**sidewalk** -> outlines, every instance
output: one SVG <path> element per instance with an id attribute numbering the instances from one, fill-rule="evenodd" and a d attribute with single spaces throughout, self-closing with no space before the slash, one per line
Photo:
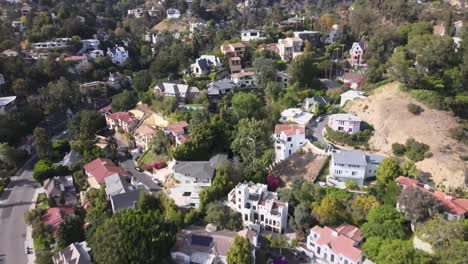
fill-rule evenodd
<path id="1" fill-rule="evenodd" d="M 26 263 L 30 264 L 34 264 L 35 262 L 36 255 L 34 249 L 33 241 L 32 236 L 32 227 L 28 225 L 26 227 L 26 232 L 25 245 L 24 247 L 26 251 L 26 247 L 32 248 L 32 252 L 31 254 L 27 254 L 28 262 Z M 36 201 L 38 196 L 41 191 L 42 188 L 37 188 L 33 196 L 33 202 L 30 207 L 30 209 L 35 209 L 36 205 Z"/>

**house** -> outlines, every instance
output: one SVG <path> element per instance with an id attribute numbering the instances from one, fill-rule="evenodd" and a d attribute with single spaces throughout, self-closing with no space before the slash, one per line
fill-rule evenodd
<path id="1" fill-rule="evenodd" d="M 275 152 L 275 161 L 281 161 L 287 159 L 291 155 L 297 152 L 300 148 L 304 146 L 306 142 L 305 133 L 305 127 L 302 125 L 294 125 L 296 124 L 285 125 L 279 124 L 275 126 L 275 132 L 273 136 L 274 140 Z"/>
<path id="2" fill-rule="evenodd" d="M 97 50 L 93 50 L 88 53 L 90 58 L 95 59 L 102 57 L 104 57 L 104 51 L 100 49 L 95 49 Z"/>
<path id="3" fill-rule="evenodd" d="M 342 151 L 332 153 L 329 171 L 330 171 L 330 175 L 326 182 L 328 182 L 339 187 L 343 187 L 345 182 L 349 180 L 353 181 L 361 187 L 367 179 L 375 177 L 375 173 L 378 167 L 384 158 L 383 156 L 377 155 L 371 155 L 356 151 L 350 151 L 340 150 Z"/>
<path id="4" fill-rule="evenodd" d="M 143 8 L 137 8 L 135 9 L 131 9 L 127 10 L 127 14 L 130 16 L 132 16 L 136 18 L 140 18 L 143 17 L 145 12 Z"/>
<path id="5" fill-rule="evenodd" d="M 73 72 L 83 72 L 87 70 L 90 66 L 88 59 L 86 56 L 66 56 L 68 57 L 58 58 L 57 61 L 62 61 L 67 63 L 71 63 L 73 66 L 73 70 L 70 71 Z"/>
<path id="6" fill-rule="evenodd" d="M 109 72 L 109 76 L 107 79 L 107 84 L 111 86 L 112 88 L 116 89 L 120 89 L 123 85 L 128 84 L 132 84 L 133 81 L 131 77 L 130 76 L 126 76 L 118 72 L 113 73 L 112 71 L 110 74 Z"/>
<path id="7" fill-rule="evenodd" d="M 44 214 L 42 214 L 41 219 L 42 223 L 46 226 L 50 226 L 51 230 L 55 238 L 57 236 L 60 225 L 65 219 L 66 217 L 75 213 L 73 208 L 67 207 L 56 207 L 52 208 L 48 208 Z"/>
<path id="8" fill-rule="evenodd" d="M 110 201 L 111 196 L 118 194 L 124 193 L 136 189 L 135 187 L 130 184 L 128 180 L 131 180 L 127 177 L 125 177 L 120 175 L 116 173 L 109 176 L 104 179 L 106 196 Z"/>
<path id="9" fill-rule="evenodd" d="M 24 16 L 28 16 L 31 12 L 32 8 L 28 4 L 24 4 L 21 8 L 21 15 Z"/>
<path id="10" fill-rule="evenodd" d="M 295 16 L 281 22 L 282 25 L 295 25 L 304 24 L 305 20 L 305 17 L 300 17 L 296 15 Z"/>
<path id="11" fill-rule="evenodd" d="M 364 63 L 364 58 L 365 46 L 363 42 L 354 42 L 352 45 L 352 47 L 349 52 L 350 54 L 350 63 L 351 67 L 362 66 Z"/>
<path id="12" fill-rule="evenodd" d="M 115 213 L 125 209 L 136 209 L 140 194 L 141 191 L 139 189 L 135 189 L 130 191 L 114 195 L 110 197 L 110 200 L 113 213 Z"/>
<path id="13" fill-rule="evenodd" d="M 229 63 L 229 68 L 231 73 L 237 73 L 241 71 L 242 69 L 242 59 L 239 57 L 231 57 L 228 59 Z"/>
<path id="14" fill-rule="evenodd" d="M 104 184 L 104 179 L 114 174 L 117 174 L 123 176 L 128 176 L 128 173 L 121 168 L 115 165 L 111 160 L 103 158 L 98 158 L 84 165 L 84 169 L 85 173 L 88 177 L 88 182 L 91 188 L 99 189 L 101 184 Z"/>
<path id="15" fill-rule="evenodd" d="M 130 112 L 117 112 L 105 116 L 106 122 L 109 129 L 117 131 L 121 129 L 121 130 L 128 133 L 132 131 L 136 125 L 137 125 L 138 121 Z"/>
<path id="16" fill-rule="evenodd" d="M 350 134 L 354 134 L 360 132 L 360 128 L 362 120 L 358 117 L 352 114 L 334 114 L 329 116 L 328 125 L 332 130 L 344 132 Z"/>
<path id="17" fill-rule="evenodd" d="M 468 199 L 464 198 L 457 198 L 453 196 L 440 191 L 434 190 L 432 187 L 417 180 L 402 176 L 398 176 L 395 180 L 396 183 L 401 186 L 404 190 L 410 188 L 417 188 L 422 191 L 429 193 L 438 201 L 442 207 L 444 212 L 444 216 L 447 220 L 460 219 L 465 219 L 468 215 Z M 397 205 L 398 209 L 403 211 L 405 209 L 400 207 L 402 206 Z"/>
<path id="18" fill-rule="evenodd" d="M 113 64 L 116 64 L 121 66 L 124 65 L 129 57 L 129 53 L 128 52 L 124 47 L 120 46 L 115 46 L 117 47 L 109 48 L 107 50 L 107 55 L 110 59 Z"/>
<path id="19" fill-rule="evenodd" d="M 222 67 L 222 64 L 219 58 L 213 55 L 203 55 L 197 59 L 195 63 L 191 65 L 191 71 L 193 75 L 199 76 L 206 75 L 210 73 L 212 68 L 218 68 Z"/>
<path id="20" fill-rule="evenodd" d="M 114 213 L 127 208 L 135 209 L 140 193 L 138 189 L 127 181 L 129 179 L 118 174 L 114 174 L 109 176 L 104 179 L 105 185 L 105 190 L 107 198 L 111 202 L 111 206 Z"/>
<path id="21" fill-rule="evenodd" d="M 97 111 L 103 116 L 106 116 L 112 113 L 112 106 L 110 105 L 106 105 L 108 106 L 103 107 Z"/>
<path id="22" fill-rule="evenodd" d="M 210 83 L 207 90 L 209 99 L 217 101 L 218 100 L 223 96 L 234 91 L 234 90 L 237 86 L 233 81 L 228 79 L 224 79 L 224 80 L 215 81 Z"/>
<path id="23" fill-rule="evenodd" d="M 180 11 L 178 9 L 170 8 L 166 10 L 167 18 L 170 19 L 178 19 L 181 15 Z"/>
<path id="24" fill-rule="evenodd" d="M 16 57 L 20 54 L 16 51 L 11 49 L 7 49 L 0 53 L 0 57 Z"/>
<path id="25" fill-rule="evenodd" d="M 254 249 L 251 252 L 254 260 L 255 254 L 255 249 L 258 245 L 258 235 L 255 231 L 246 229 L 238 232 L 223 230 L 212 230 L 208 227 L 205 229 L 193 226 L 181 230 L 177 236 L 176 242 L 174 246 L 171 250 L 171 257 L 174 263 L 181 264 L 228 264 L 227 259 L 227 255 L 233 243 L 235 237 L 239 236 L 247 238 Z"/>
<path id="26" fill-rule="evenodd" d="M 22 33 L 24 30 L 24 26 L 22 22 L 20 21 L 12 21 L 11 25 L 15 32 Z"/>
<path id="27" fill-rule="evenodd" d="M 46 179 L 43 183 L 43 188 L 48 197 L 54 199 L 57 204 L 65 206 L 75 206 L 77 203 L 76 190 L 73 183 L 73 176 L 57 176 L 52 178 Z"/>
<path id="28" fill-rule="evenodd" d="M 40 49 L 38 50 L 44 49 L 48 50 L 49 49 L 60 49 L 69 47 L 71 40 L 71 38 L 58 38 L 51 40 L 52 41 L 33 43 L 32 45 L 33 49 Z"/>
<path id="29" fill-rule="evenodd" d="M 326 106 L 324 105 L 330 104 L 331 100 L 328 96 L 313 96 L 315 97 L 307 98 L 305 99 L 303 103 L 303 107 L 306 111 L 311 112 L 313 112 L 315 105 L 319 105 L 321 107 Z"/>
<path id="30" fill-rule="evenodd" d="M 136 146 L 142 150 L 147 150 L 151 143 L 154 136 L 155 136 L 156 132 L 156 131 L 153 127 L 143 124 L 135 130 L 134 134 L 135 142 Z"/>
<path id="31" fill-rule="evenodd" d="M 238 42 L 234 43 L 229 43 L 221 45 L 221 52 L 226 55 L 227 58 L 235 57 L 244 58 L 246 47 L 242 42 Z"/>
<path id="32" fill-rule="evenodd" d="M 258 230 L 258 229 L 280 233 L 286 230 L 288 217 L 288 203 L 279 201 L 277 193 L 268 191 L 266 184 L 255 183 L 251 182 L 244 182 L 238 184 L 228 195 L 228 200 L 227 204 L 231 209 L 241 213 L 244 226 Z"/>
<path id="33" fill-rule="evenodd" d="M 354 90 L 361 89 L 365 79 L 365 78 L 366 77 L 358 73 L 352 72 L 346 72 L 341 76 L 337 78 L 337 79 L 341 81 L 347 86 Z"/>
<path id="34" fill-rule="evenodd" d="M 310 233 L 307 238 L 307 249 L 313 252 L 314 257 L 318 259 L 320 263 L 337 264 L 345 263 L 350 264 L 362 264 L 364 259 L 364 254 L 360 248 L 360 246 L 363 241 L 363 235 L 361 230 L 354 226 L 347 224 L 343 224 L 335 228 L 324 226 L 325 227 L 315 226 L 310 230 Z"/>
<path id="35" fill-rule="evenodd" d="M 176 144 L 176 146 L 183 144 L 188 138 L 187 134 L 188 132 L 188 123 L 185 121 L 181 121 L 174 124 L 169 125 L 164 128 L 164 132 L 174 140 Z"/>
<path id="36" fill-rule="evenodd" d="M 256 77 L 255 72 L 251 71 L 245 71 L 243 70 L 237 73 L 234 73 L 230 75 L 230 79 L 239 87 L 255 87 L 256 85 Z"/>
<path id="37" fill-rule="evenodd" d="M 342 34 L 342 31 L 339 25 L 335 24 L 334 23 L 331 28 L 326 39 L 325 38 L 325 43 L 327 44 L 331 44 L 335 42 L 337 38 L 340 38 Z"/>
<path id="38" fill-rule="evenodd" d="M 260 40 L 265 38 L 261 36 L 261 31 L 259 30 L 251 29 L 249 30 L 242 30 L 241 33 L 241 40 L 245 42 L 248 42 L 254 40 Z"/>
<path id="39" fill-rule="evenodd" d="M 300 38 L 296 37 L 292 37 L 292 38 L 279 39 L 278 42 L 277 49 L 278 47 L 279 54 L 282 60 L 286 61 L 290 61 L 291 60 L 297 56 L 302 54 L 303 40 Z"/>
<path id="40" fill-rule="evenodd" d="M 6 97 L 0 97 L 0 115 L 5 115 L 3 114 L 10 113 L 16 111 L 17 107 L 16 106 L 16 96 L 10 96 Z"/>
<path id="41" fill-rule="evenodd" d="M 154 92 L 159 95 L 163 95 L 166 97 L 175 97 L 179 102 L 183 103 L 187 103 L 192 101 L 199 93 L 200 92 L 198 88 L 189 86 L 185 84 L 168 83 L 164 83 L 161 85 L 156 85 L 154 89 Z"/>
<path id="42" fill-rule="evenodd" d="M 352 90 L 350 90 L 340 95 L 340 106 L 344 106 L 347 101 L 351 101 L 355 99 L 363 99 L 368 97 L 364 96 L 364 92 Z"/>
<path id="43" fill-rule="evenodd" d="M 94 39 L 84 39 L 80 40 L 80 42 L 82 45 L 82 47 L 80 51 L 78 52 L 84 52 L 90 50 L 94 50 L 99 49 L 100 42 L 98 39 L 92 38 Z"/>
<path id="44" fill-rule="evenodd" d="M 75 164 L 83 159 L 83 158 L 80 153 L 72 149 L 64 156 L 64 158 L 58 163 L 61 165 L 67 167 L 69 167 Z"/>
<path id="45" fill-rule="evenodd" d="M 314 48 L 321 47 L 323 46 L 323 41 L 321 32 L 317 31 L 296 31 L 298 32 L 293 32 L 295 38 L 299 38 L 304 42 L 308 41 Z"/>
<path id="46" fill-rule="evenodd" d="M 176 161 L 176 162 L 173 168 L 174 174 L 174 179 L 180 183 L 170 189 L 170 197 L 174 199 L 176 206 L 198 208 L 199 204 L 199 194 L 202 189 L 210 186 L 216 170 L 221 163 L 227 161 L 227 155 L 217 154 L 219 155 L 214 156 L 208 161 Z"/>
<path id="47" fill-rule="evenodd" d="M 313 114 L 305 112 L 298 108 L 290 108 L 281 112 L 281 116 L 279 120 L 279 122 L 284 123 L 290 122 L 305 126 L 305 127 L 309 126 L 313 117 Z"/>
<path id="48" fill-rule="evenodd" d="M 90 249 L 85 241 L 82 242 L 69 244 L 69 246 L 61 250 L 51 258 L 54 264 L 92 264 L 91 258 L 89 254 Z"/>
<path id="49" fill-rule="evenodd" d="M 277 72 L 276 73 L 276 82 L 280 84 L 285 90 L 289 85 L 289 81 L 291 78 L 291 77 L 287 72 L 279 71 Z"/>

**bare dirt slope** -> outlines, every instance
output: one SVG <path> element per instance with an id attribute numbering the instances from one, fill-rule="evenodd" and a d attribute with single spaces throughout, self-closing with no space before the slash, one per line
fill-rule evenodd
<path id="1" fill-rule="evenodd" d="M 468 153 L 468 147 L 460 143 L 449 137 L 448 130 L 458 126 L 455 118 L 452 114 L 448 112 L 431 109 L 411 98 L 404 92 L 399 89 L 399 83 L 395 82 L 383 86 L 375 90 L 368 98 L 361 100 L 356 100 L 346 105 L 346 110 L 355 114 L 365 121 L 374 126 L 375 130 L 374 136 L 370 140 L 371 147 L 377 151 L 388 155 L 392 155 L 391 145 L 396 142 L 404 144 L 407 139 L 411 137 L 430 146 L 430 151 L 434 155 L 430 158 L 426 159 L 416 164 L 418 168 L 424 172 L 431 174 L 433 180 L 436 184 L 441 183 L 448 186 L 463 186 L 466 177 L 468 172 L 468 163 L 461 160 L 459 155 Z M 414 115 L 407 110 L 408 103 L 412 103 L 419 104 L 425 111 L 418 116 Z"/>
<path id="2" fill-rule="evenodd" d="M 293 154 L 286 160 L 281 162 L 274 167 L 272 172 L 274 176 L 280 177 L 286 186 L 290 186 L 295 180 L 305 180 L 310 182 L 314 182 L 326 160 L 326 156 L 313 154 L 312 152 L 306 151 L 307 152 Z"/>

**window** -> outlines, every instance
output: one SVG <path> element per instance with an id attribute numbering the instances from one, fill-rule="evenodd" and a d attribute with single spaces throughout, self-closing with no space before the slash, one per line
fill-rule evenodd
<path id="1" fill-rule="evenodd" d="M 246 213 L 244 216 L 244 220 L 247 221 L 248 219 L 248 215 Z"/>
<path id="2" fill-rule="evenodd" d="M 264 220 L 264 215 L 261 215 L 260 218 L 263 223 Z"/>
<path id="3" fill-rule="evenodd" d="M 317 254 L 320 254 L 321 250 L 321 249 L 318 245 L 317 247 Z"/>
<path id="4" fill-rule="evenodd" d="M 313 248 L 314 246 L 315 248 L 315 244 L 311 242 L 309 242 L 309 246 Z"/>
<path id="5" fill-rule="evenodd" d="M 334 262 L 335 257 L 334 254 L 331 254 L 330 259 L 331 262 Z"/>
<path id="6" fill-rule="evenodd" d="M 288 137 L 287 140 L 289 142 L 291 142 L 292 138 L 290 137 Z"/>
<path id="7" fill-rule="evenodd" d="M 253 206 L 253 210 L 256 210 L 256 206 Z"/>
<path id="8" fill-rule="evenodd" d="M 353 176 L 357 175 L 357 172 L 353 171 L 352 171 L 351 175 Z"/>
<path id="9" fill-rule="evenodd" d="M 238 202 L 241 202 L 241 198 L 238 198 Z"/>

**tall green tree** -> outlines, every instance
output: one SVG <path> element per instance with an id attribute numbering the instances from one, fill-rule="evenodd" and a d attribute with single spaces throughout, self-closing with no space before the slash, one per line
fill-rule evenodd
<path id="1" fill-rule="evenodd" d="M 80 140 L 84 141 L 89 140 L 94 140 L 96 132 L 100 129 L 104 128 L 106 126 L 104 117 L 96 111 L 84 110 L 77 113 L 68 124 L 68 128 L 72 136 L 76 140 Z"/>
<path id="2" fill-rule="evenodd" d="M 124 90 L 123 92 L 119 94 L 112 97 L 112 101 L 111 105 L 114 112 L 123 111 L 127 111 L 133 108 L 137 102 L 137 97 L 134 93 L 127 90 Z"/>
<path id="3" fill-rule="evenodd" d="M 397 159 L 391 158 L 385 158 L 381 163 L 378 168 L 376 172 L 376 174 L 377 180 L 383 183 L 387 183 L 393 181 L 398 176 L 399 172 L 399 163 Z"/>
<path id="4" fill-rule="evenodd" d="M 80 242 L 85 239 L 84 234 L 84 221 L 80 216 L 76 215 L 70 215 L 65 218 L 65 221 L 60 224 L 57 236 L 57 240 L 58 246 L 62 249 L 66 247 L 70 244 L 76 242 Z"/>
<path id="5" fill-rule="evenodd" d="M 52 145 L 50 139 L 47 134 L 45 129 L 41 127 L 37 127 L 34 131 L 35 140 L 36 152 L 37 156 L 41 159 L 51 159 L 53 154 L 52 149 Z"/>
<path id="6" fill-rule="evenodd" d="M 367 216 L 367 222 L 362 225 L 362 229 L 366 237 L 380 237 L 384 239 L 403 239 L 407 238 L 409 231 L 408 227 L 405 224 L 403 215 L 397 211 L 395 207 L 387 205 L 383 205 L 370 210 Z"/>
<path id="7" fill-rule="evenodd" d="M 229 251 L 228 250 L 227 260 L 229 264 L 251 264 L 253 263 L 253 259 L 251 253 L 250 244 L 248 239 L 238 236 L 236 236 L 233 242 Z"/>
<path id="8" fill-rule="evenodd" d="M 232 105 L 232 111 L 239 121 L 240 120 L 246 118 L 253 118 L 257 119 L 261 116 L 262 112 L 262 103 L 256 94 L 252 93 L 246 93 L 243 92 L 239 93 L 235 93 L 231 101 Z"/>

